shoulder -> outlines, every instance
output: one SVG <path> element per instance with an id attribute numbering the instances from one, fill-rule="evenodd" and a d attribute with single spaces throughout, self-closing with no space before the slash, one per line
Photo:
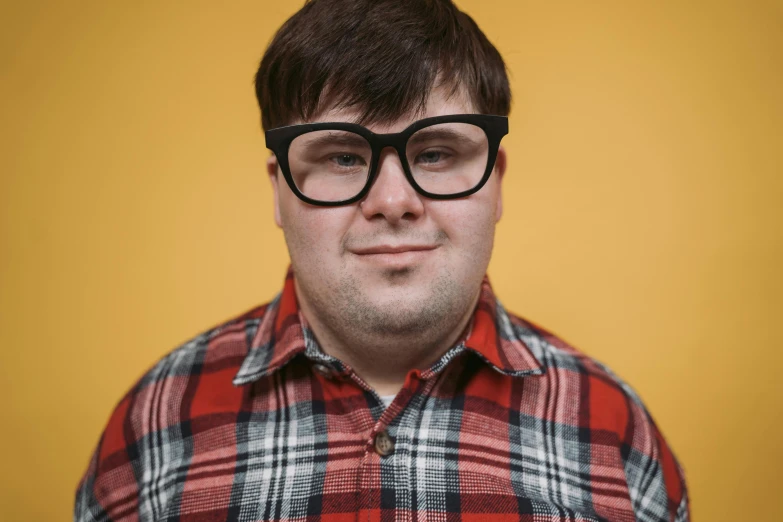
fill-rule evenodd
<path id="1" fill-rule="evenodd" d="M 547 397 L 561 397 L 568 405 L 562 408 L 554 406 L 551 411 L 570 412 L 553 414 L 561 419 L 567 419 L 566 423 L 576 425 L 584 433 L 588 433 L 591 446 L 613 447 L 618 449 L 634 507 L 637 513 L 668 513 L 672 519 L 686 520 L 688 510 L 684 471 L 642 399 L 635 389 L 611 370 L 607 365 L 594 359 L 550 331 L 519 316 L 507 314 L 516 334 L 526 345 L 545 368 L 539 385 Z"/>
<path id="2" fill-rule="evenodd" d="M 622 441 L 628 436 L 635 423 L 641 428 L 654 428 L 654 423 L 644 403 L 637 391 L 605 364 L 588 355 L 549 330 L 522 317 L 509 313 L 509 319 L 516 334 L 526 345 L 544 368 L 543 376 L 549 387 L 556 386 L 558 391 L 570 396 L 573 404 L 586 411 L 591 429 L 598 429 L 613 433 Z"/>
<path id="3" fill-rule="evenodd" d="M 198 392 L 211 385 L 215 391 L 229 386 L 247 354 L 260 323 L 270 308 L 271 303 L 266 303 L 205 330 L 177 346 L 158 361 L 136 382 L 122 399 L 110 420 L 109 426 L 125 416 L 137 417 L 153 409 L 159 412 L 159 426 L 148 424 L 133 425 L 138 431 L 137 436 L 142 436 L 151 429 L 162 428 L 189 417 L 190 412 L 183 409 L 196 407 L 199 400 Z"/>
<path id="4" fill-rule="evenodd" d="M 186 457 L 184 440 L 197 430 L 216 426 L 221 423 L 225 413 L 238 410 L 241 402 L 241 389 L 232 385 L 232 381 L 247 353 L 260 323 L 273 303 L 266 303 L 210 328 L 177 346 L 146 371 L 120 400 L 113 410 L 77 489 L 76 506 L 77 520 L 91 520 L 142 509 L 146 504 L 139 499 L 155 498 L 153 485 L 164 473 L 164 467 L 174 465 Z"/>
<path id="5" fill-rule="evenodd" d="M 587 391 L 590 396 L 596 395 L 596 405 L 599 410 L 625 410 L 635 405 L 643 408 L 644 404 L 636 391 L 607 365 L 585 353 L 559 336 L 543 327 L 525 318 L 507 312 L 512 327 L 517 335 L 545 368 L 544 374 L 549 379 L 557 380 L 565 384 L 578 385 L 583 392 Z"/>

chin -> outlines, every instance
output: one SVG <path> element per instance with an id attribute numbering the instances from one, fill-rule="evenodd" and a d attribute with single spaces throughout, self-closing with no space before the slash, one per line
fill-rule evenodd
<path id="1" fill-rule="evenodd" d="M 425 286 L 429 283 L 438 278 L 440 274 L 432 267 L 419 264 L 393 266 L 375 267 L 371 270 L 364 273 L 366 278 L 373 283 L 369 286 L 388 287 L 397 287 L 414 285 L 417 286 Z"/>
<path id="2" fill-rule="evenodd" d="M 398 308 L 408 310 L 427 299 L 432 292 L 430 288 L 417 284 L 408 284 L 402 281 L 392 281 L 382 285 L 369 287 L 365 291 L 365 300 L 370 304 L 378 308 L 384 308 L 388 309 L 393 313 L 394 309 Z"/>

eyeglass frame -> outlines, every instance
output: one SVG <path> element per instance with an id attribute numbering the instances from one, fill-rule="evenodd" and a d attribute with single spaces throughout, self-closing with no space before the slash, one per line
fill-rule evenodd
<path id="1" fill-rule="evenodd" d="M 508 132 L 508 120 L 507 116 L 477 114 L 455 114 L 424 118 L 414 122 L 403 130 L 397 133 L 377 134 L 359 124 L 344 122 L 324 122 L 297 124 L 270 129 L 265 132 L 266 147 L 274 153 L 283 175 L 292 192 L 301 200 L 311 205 L 329 207 L 349 205 L 361 200 L 367 195 L 378 174 L 377 168 L 382 150 L 390 146 L 397 151 L 406 178 L 416 192 L 428 198 L 440 200 L 456 199 L 468 196 L 480 190 L 487 182 L 494 168 L 501 140 Z M 324 201 L 312 199 L 305 195 L 298 189 L 291 173 L 288 158 L 289 148 L 294 139 L 304 134 L 320 130 L 335 130 L 352 132 L 361 136 L 368 142 L 372 153 L 366 184 L 357 195 L 346 200 L 334 201 Z M 418 185 L 413 176 L 407 160 L 406 148 L 408 140 L 413 134 L 424 128 L 443 123 L 463 123 L 475 125 L 483 130 L 488 140 L 487 166 L 481 179 L 474 188 L 453 194 L 437 194 L 426 191 Z"/>

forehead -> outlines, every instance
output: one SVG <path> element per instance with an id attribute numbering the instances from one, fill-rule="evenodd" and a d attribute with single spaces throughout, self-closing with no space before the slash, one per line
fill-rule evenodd
<path id="1" fill-rule="evenodd" d="M 433 89 L 428 97 L 424 108 L 406 113 L 395 121 L 381 122 L 374 122 L 363 125 L 375 133 L 392 133 L 401 131 L 417 120 L 430 117 L 457 114 L 471 114 L 476 112 L 474 105 L 462 89 L 456 91 L 452 94 L 449 89 L 438 87 Z M 363 111 L 353 108 L 336 106 L 319 112 L 308 122 L 342 122 L 359 123 Z"/>

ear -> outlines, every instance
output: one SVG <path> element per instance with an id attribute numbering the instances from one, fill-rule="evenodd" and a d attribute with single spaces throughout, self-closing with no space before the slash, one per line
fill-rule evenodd
<path id="1" fill-rule="evenodd" d="M 499 222 L 501 218 L 503 210 L 502 197 L 502 183 L 507 164 L 507 158 L 505 150 L 501 144 L 498 150 L 494 168 L 495 173 L 497 176 L 498 192 L 496 212 L 496 222 Z"/>
<path id="2" fill-rule="evenodd" d="M 276 225 L 282 228 L 282 224 L 280 208 L 279 170 L 278 163 L 275 155 L 273 154 L 266 160 L 266 167 L 272 187 L 273 193 L 274 217 Z"/>

